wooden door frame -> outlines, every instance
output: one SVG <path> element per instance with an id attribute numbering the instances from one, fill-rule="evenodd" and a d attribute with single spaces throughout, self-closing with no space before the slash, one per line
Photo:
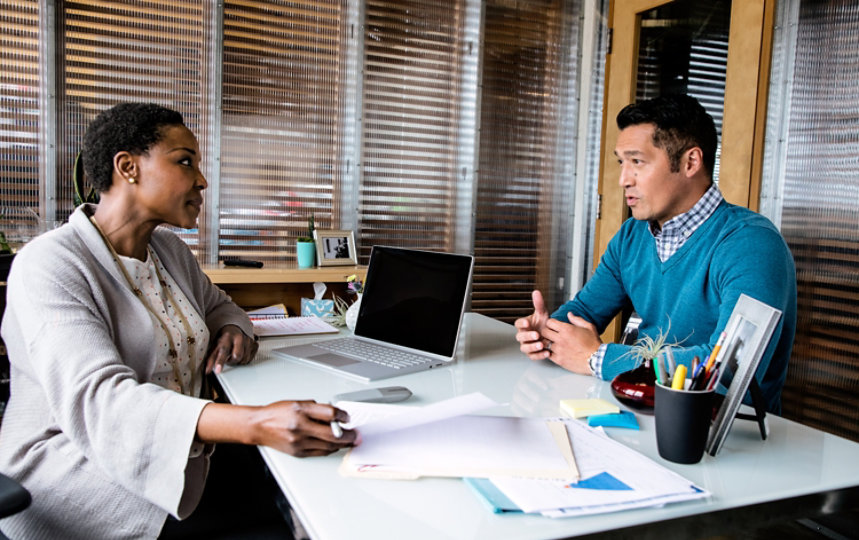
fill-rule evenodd
<path id="1" fill-rule="evenodd" d="M 775 0 L 732 0 L 719 184 L 726 201 L 758 210 L 762 165 L 762 156 L 775 6 Z M 598 183 L 599 208 L 595 225 L 594 266 L 598 264 L 610 241 L 628 216 L 622 188 L 618 184 L 620 169 L 613 151 L 618 132 L 615 117 L 622 108 L 635 100 L 641 13 L 669 3 L 674 0 L 612 0 L 608 15 L 611 37 L 605 68 L 605 90 L 601 147 L 601 164 Z M 603 341 L 617 342 L 621 334 L 621 321 L 616 317 L 603 334 Z"/>

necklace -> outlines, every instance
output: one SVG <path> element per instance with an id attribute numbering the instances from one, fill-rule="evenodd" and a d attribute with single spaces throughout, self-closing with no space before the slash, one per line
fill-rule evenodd
<path id="1" fill-rule="evenodd" d="M 160 261 L 151 250 L 147 245 L 147 256 L 152 260 L 158 280 L 167 299 L 179 317 L 186 334 L 191 364 L 191 374 L 190 387 L 187 392 L 181 376 L 179 365 L 178 352 L 167 324 L 158 314 L 156 310 L 146 298 L 141 290 L 135 284 L 106 235 L 92 215 L 90 220 L 98 231 L 124 278 L 134 294 L 154 319 L 158 321 L 168 341 L 168 356 L 175 380 L 179 386 L 182 394 L 191 395 L 195 386 L 197 369 L 196 338 L 189 322 L 172 293 L 159 268 Z"/>

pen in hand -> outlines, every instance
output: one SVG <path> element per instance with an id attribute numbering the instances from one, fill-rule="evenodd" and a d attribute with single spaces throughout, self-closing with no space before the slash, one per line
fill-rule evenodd
<path id="1" fill-rule="evenodd" d="M 333 435 L 335 438 L 339 439 L 343 436 L 343 431 L 341 426 L 335 417 L 330 423 L 330 427 Z"/>
<path id="2" fill-rule="evenodd" d="M 338 439 L 342 437 L 343 433 L 342 429 L 338 422 L 336 420 L 332 420 L 330 424 L 331 430 L 334 437 Z"/>

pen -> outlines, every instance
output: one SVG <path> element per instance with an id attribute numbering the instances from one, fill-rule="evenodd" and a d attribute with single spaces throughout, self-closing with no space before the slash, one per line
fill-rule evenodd
<path id="1" fill-rule="evenodd" d="M 341 425 L 334 418 L 330 423 L 331 430 L 334 437 L 338 439 L 342 437 L 343 433 Z"/>
<path id="2" fill-rule="evenodd" d="M 717 365 L 713 370 L 711 376 L 707 379 L 706 390 L 712 390 L 715 386 L 719 378 L 720 372 L 720 366 Z"/>
<path id="3" fill-rule="evenodd" d="M 654 363 L 654 367 L 656 374 L 657 382 L 661 384 L 669 384 L 668 378 L 666 373 L 661 359 L 662 356 L 661 353 L 653 359 Z"/>
<path id="4" fill-rule="evenodd" d="M 672 384 L 672 389 L 679 390 L 683 390 L 685 382 L 686 374 L 687 370 L 685 365 L 681 364 L 676 367 Z"/>
<path id="5" fill-rule="evenodd" d="M 700 390 L 702 382 L 705 373 L 704 366 L 697 355 L 693 359 L 690 378 L 691 380 L 690 386 L 690 390 Z"/>
<path id="6" fill-rule="evenodd" d="M 706 373 L 709 375 L 718 354 L 718 353 L 722 346 L 726 337 L 726 333 L 724 330 L 720 335 L 715 346 L 711 353 L 706 365 Z"/>
<path id="7" fill-rule="evenodd" d="M 669 346 L 665 351 L 666 362 L 667 366 L 667 371 L 669 378 L 674 374 L 676 366 L 673 355 L 672 349 Z"/>

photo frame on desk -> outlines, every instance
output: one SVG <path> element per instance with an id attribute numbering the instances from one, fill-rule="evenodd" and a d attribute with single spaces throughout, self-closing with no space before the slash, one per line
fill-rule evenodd
<path id="1" fill-rule="evenodd" d="M 706 449 L 710 455 L 715 456 L 721 448 L 747 392 L 751 390 L 757 419 L 761 428 L 762 437 L 766 438 L 763 423 L 764 407 L 755 376 L 756 370 L 772 336 L 775 327 L 781 315 L 781 311 L 742 293 L 736 304 L 726 327 L 725 342 L 716 359 L 716 364 L 720 369 L 717 381 L 728 389 L 717 413 L 710 431 Z"/>
<path id="2" fill-rule="evenodd" d="M 317 254 L 317 258 L 319 266 L 353 265 L 357 265 L 357 251 L 355 241 L 354 231 L 348 230 L 314 230 L 314 239 L 316 244 Z"/>

